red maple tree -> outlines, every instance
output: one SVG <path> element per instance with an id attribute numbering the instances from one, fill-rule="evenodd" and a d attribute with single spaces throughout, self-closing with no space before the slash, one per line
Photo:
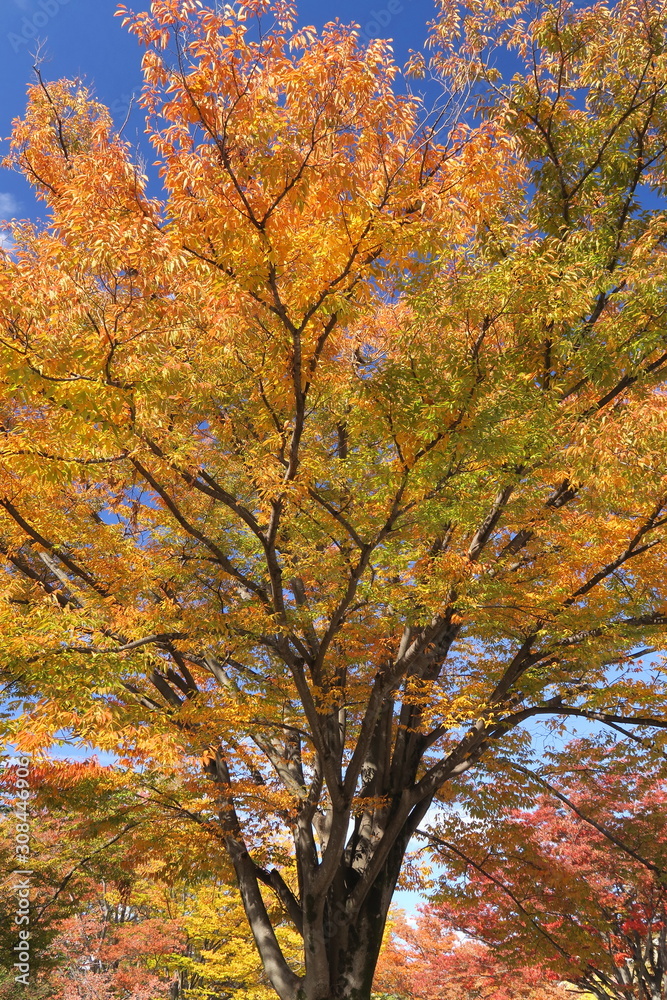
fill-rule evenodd
<path id="1" fill-rule="evenodd" d="M 667 786 L 663 765 L 628 760 L 627 750 L 620 757 L 580 741 L 570 747 L 570 758 L 578 763 L 573 773 L 549 778 L 513 764 L 513 771 L 522 773 L 528 790 L 543 789 L 534 808 L 520 810 L 499 802 L 496 814 L 479 821 L 458 815 L 446 820 L 429 836 L 447 870 L 438 905 L 427 917 L 446 934 L 453 928 L 488 946 L 496 960 L 525 974 L 528 969 L 543 967 L 555 980 L 564 980 L 602 1000 L 663 1000 L 667 995 Z M 466 842 L 453 843 L 452 833 L 466 823 Z M 421 922 L 420 937 L 429 925 Z"/>
<path id="2" fill-rule="evenodd" d="M 454 932 L 434 907 L 423 907 L 414 921 L 402 915 L 393 923 L 387 945 L 381 955 L 376 975 L 375 988 L 378 992 L 411 1000 L 566 1000 L 568 994 L 554 979 L 554 974 L 542 965 L 533 964 L 511 969 L 486 946 Z"/>

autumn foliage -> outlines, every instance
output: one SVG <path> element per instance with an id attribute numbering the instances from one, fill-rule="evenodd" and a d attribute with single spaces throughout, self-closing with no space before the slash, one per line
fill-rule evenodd
<path id="1" fill-rule="evenodd" d="M 488 810 L 484 820 L 468 820 L 465 839 L 461 835 L 461 818 L 443 818 L 430 840 L 445 868 L 439 906 L 428 916 L 443 933 L 454 928 L 487 945 L 497 959 L 512 968 L 541 967 L 551 979 L 564 980 L 602 1000 L 664 998 L 667 988 L 667 805 L 664 767 L 648 766 L 620 748 L 613 754 L 581 741 L 569 746 L 570 772 L 527 776 L 528 792 L 541 792 L 530 809 L 516 809 L 498 802 L 497 811 Z"/>
<path id="2" fill-rule="evenodd" d="M 408 845 L 432 804 L 469 771 L 527 753 L 530 720 L 580 718 L 608 726 L 650 727 L 659 751 L 666 727 L 664 670 L 658 655 L 650 679 L 636 654 L 664 648 L 667 628 L 665 428 L 665 215 L 654 200 L 665 191 L 667 10 L 660 0 L 614 5 L 438 3 L 429 52 L 411 70 L 437 74 L 447 96 L 432 113 L 414 93 L 402 94 L 390 48 L 336 22 L 319 32 L 298 26 L 291 3 L 247 0 L 216 11 L 192 0 L 154 0 L 148 12 L 119 11 L 144 50 L 144 109 L 155 162 L 147 166 L 117 133 L 108 111 L 79 83 L 38 79 L 29 90 L 26 115 L 14 123 L 8 164 L 21 171 L 44 204 L 46 223 L 16 222 L 12 250 L 0 259 L 0 514 L 2 674 L 13 702 L 5 733 L 23 751 L 38 750 L 64 730 L 116 754 L 137 794 L 149 774 L 153 810 L 171 816 L 179 838 L 196 828 L 197 851 L 228 858 L 268 979 L 282 1000 L 368 1000 L 386 917 Z M 298 955 L 275 933 L 286 920 L 303 945 Z M 503 80 L 497 53 L 510 56 L 513 76 Z"/>
<path id="3" fill-rule="evenodd" d="M 144 786 L 129 787 L 120 769 L 91 761 L 79 764 L 44 759 L 31 766 L 31 942 L 33 985 L 20 991 L 26 1000 L 204 1000 L 221 991 L 230 1000 L 268 1000 L 272 994 L 248 928 L 239 894 L 231 884 L 230 871 L 220 851 L 213 852 L 203 836 L 198 842 L 187 829 L 183 835 L 156 804 L 154 781 L 146 774 Z M 10 762 L 0 773 L 0 869 L 2 873 L 0 999 L 15 1000 L 17 989 L 10 963 L 5 962 L 15 942 L 15 901 L 10 890 L 14 825 L 11 810 L 16 768 Z M 273 915 L 283 947 L 298 961 L 299 943 L 274 906 Z"/>
<path id="4" fill-rule="evenodd" d="M 457 935 L 444 916 L 435 909 L 423 908 L 419 914 L 407 920 L 403 915 L 392 923 L 388 942 L 380 957 L 376 974 L 375 987 L 379 992 L 408 1000 L 568 1000 L 568 991 L 556 981 L 552 971 L 538 964 L 526 963 L 519 967 L 506 965 L 491 949 L 478 942 Z"/>

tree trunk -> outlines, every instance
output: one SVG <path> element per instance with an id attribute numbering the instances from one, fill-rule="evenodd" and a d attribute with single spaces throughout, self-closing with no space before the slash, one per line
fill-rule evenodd
<path id="1" fill-rule="evenodd" d="M 381 892 L 373 890 L 369 895 L 369 905 L 365 906 L 362 913 L 354 926 L 347 929 L 347 948 L 338 952 L 338 974 L 330 996 L 336 1000 L 370 1000 L 375 970 L 381 948 L 387 914 L 381 904 L 380 900 Z"/>
<path id="2" fill-rule="evenodd" d="M 218 783 L 220 818 L 228 854 L 234 866 L 245 912 L 267 975 L 280 1000 L 370 1000 L 375 970 L 381 949 L 386 920 L 407 847 L 432 802 L 434 789 L 427 788 L 418 800 L 413 790 L 424 747 L 414 718 L 407 712 L 397 736 L 390 725 L 392 705 L 379 708 L 376 726 L 357 771 L 362 787 L 356 798 L 368 806 L 353 812 L 350 791 L 332 783 L 334 802 L 315 819 L 316 808 L 306 799 L 294 830 L 299 891 L 290 888 L 276 869 L 268 870 L 257 865 L 248 851 L 235 807 L 228 765 L 221 750 L 206 760 L 206 772 Z M 259 884 L 274 892 L 304 941 L 305 976 L 298 976 L 283 956 Z M 390 766 L 394 738 L 398 746 L 393 770 Z M 334 744 L 337 736 L 334 730 L 329 741 Z"/>
<path id="3" fill-rule="evenodd" d="M 388 912 L 400 872 L 408 838 L 402 836 L 395 845 L 378 877 L 370 888 L 364 901 L 356 914 L 349 914 L 346 906 L 350 889 L 349 884 L 337 882 L 329 895 L 323 924 L 324 946 L 322 950 L 313 947 L 310 957 L 306 945 L 306 974 L 297 1000 L 370 1000 L 376 966 L 381 949 Z M 324 961 L 318 958 L 327 955 Z"/>

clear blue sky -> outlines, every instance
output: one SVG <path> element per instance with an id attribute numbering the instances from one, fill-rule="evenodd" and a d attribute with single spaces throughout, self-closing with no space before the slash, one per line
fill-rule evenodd
<path id="1" fill-rule="evenodd" d="M 116 0 L 0 0 L 0 136 L 7 138 L 12 119 L 24 111 L 26 86 L 32 75 L 33 56 L 38 42 L 43 43 L 44 75 L 49 79 L 80 77 L 93 86 L 97 97 L 109 106 L 119 124 L 125 119 L 131 95 L 141 87 L 140 61 L 141 49 L 115 17 Z M 337 17 L 345 23 L 358 22 L 367 37 L 393 38 L 397 62 L 403 64 L 410 48 L 421 48 L 426 34 L 426 24 L 436 12 L 432 0 L 304 0 L 299 5 L 299 21 L 318 26 Z M 37 209 L 27 186 L 21 178 L 4 171 L 0 173 L 0 217 L 34 217 Z M 139 138 L 142 127 L 141 112 L 134 111 L 124 134 L 132 141 Z M 138 11 L 149 8 L 150 0 L 127 0 L 127 6 Z"/>

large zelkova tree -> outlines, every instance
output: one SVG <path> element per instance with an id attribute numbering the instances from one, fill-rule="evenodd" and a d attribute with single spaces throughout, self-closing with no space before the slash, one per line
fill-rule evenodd
<path id="1" fill-rule="evenodd" d="M 461 837 L 461 815 L 443 815 L 429 837 L 442 866 L 439 904 L 424 912 L 415 940 L 450 936 L 455 928 L 490 949 L 491 961 L 506 965 L 509 982 L 514 969 L 519 980 L 528 972 L 540 967 L 548 978 L 565 981 L 599 1000 L 664 1000 L 667 996 L 667 799 L 664 762 L 661 769 L 621 753 L 614 759 L 581 741 L 571 746 L 570 773 L 561 774 L 558 764 L 542 768 L 542 774 L 521 767 L 527 780 L 525 799 L 539 791 L 529 809 L 516 809 L 499 802 L 495 811 L 486 805 L 478 819 L 467 817 L 465 838 Z M 438 984 L 438 956 L 428 956 L 423 972 L 426 983 Z M 403 953 L 415 963 L 415 943 Z"/>
<path id="2" fill-rule="evenodd" d="M 432 31 L 431 67 L 450 96 L 429 116 L 416 96 L 397 96 L 391 50 L 335 23 L 320 33 L 296 29 L 290 3 L 245 0 L 218 13 L 191 0 L 155 0 L 149 13 L 122 13 L 146 50 L 144 106 L 157 164 L 144 167 L 114 130 L 108 112 L 78 83 L 36 81 L 25 118 L 14 124 L 10 159 L 45 201 L 46 223 L 14 225 L 14 247 L 0 265 L 0 377 L 3 389 L 0 541 L 4 560 L 2 670 L 26 708 L 11 737 L 27 749 L 68 728 L 126 761 L 128 783 L 147 773 L 189 771 L 188 802 L 165 798 L 175 821 L 218 830 L 214 850 L 227 850 L 266 972 L 281 1000 L 363 1000 L 369 996 L 385 920 L 408 844 L 441 789 L 486 758 L 520 752 L 529 719 L 574 717 L 667 728 L 664 676 L 633 671 L 635 652 L 665 645 L 667 287 L 664 276 L 667 219 L 655 204 L 665 186 L 667 12 L 659 2 L 614 6 L 442 4 Z M 269 916 L 274 896 L 303 939 L 305 975 L 286 961 Z M 500 80 L 504 52 L 514 77 Z"/>

